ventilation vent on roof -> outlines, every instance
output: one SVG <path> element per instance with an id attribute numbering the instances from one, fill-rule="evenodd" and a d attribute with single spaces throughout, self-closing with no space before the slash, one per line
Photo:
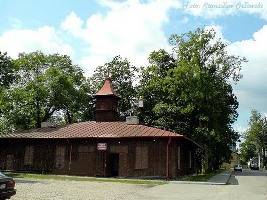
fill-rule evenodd
<path id="1" fill-rule="evenodd" d="M 139 120 L 137 116 L 129 116 L 127 117 L 126 118 L 126 123 L 129 124 L 139 124 Z"/>
<path id="2" fill-rule="evenodd" d="M 41 128 L 55 127 L 56 127 L 56 124 L 55 123 L 47 122 L 42 122 L 41 124 Z"/>

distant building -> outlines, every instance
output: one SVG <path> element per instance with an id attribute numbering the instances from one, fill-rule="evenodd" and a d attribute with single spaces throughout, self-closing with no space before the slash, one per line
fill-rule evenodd
<path id="1" fill-rule="evenodd" d="M 118 121 L 117 107 L 119 99 L 118 95 L 113 90 L 111 79 L 106 79 L 104 85 L 96 94 L 96 121 L 80 122 L 57 127 L 44 123 L 42 128 L 20 132 L 12 133 L 0 136 L 0 170 L 24 171 L 41 172 L 59 174 L 79 175 L 109 177 L 111 176 L 130 177 L 151 177 L 174 178 L 181 175 L 194 173 L 197 169 L 196 154 L 199 145 L 193 141 L 181 134 L 144 125 L 138 123 L 138 119 L 134 117 L 128 117 L 125 122 Z"/>

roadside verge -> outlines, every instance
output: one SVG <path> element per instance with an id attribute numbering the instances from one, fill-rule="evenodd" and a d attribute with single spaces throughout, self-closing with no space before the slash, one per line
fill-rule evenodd
<path id="1" fill-rule="evenodd" d="M 174 181 L 170 181 L 170 183 L 179 184 L 193 184 L 210 185 L 227 185 L 230 179 L 232 174 L 232 170 L 225 170 L 211 177 L 206 180 L 202 181 L 194 181 L 194 178 L 192 182 L 192 180 L 186 181 L 188 180 Z"/>

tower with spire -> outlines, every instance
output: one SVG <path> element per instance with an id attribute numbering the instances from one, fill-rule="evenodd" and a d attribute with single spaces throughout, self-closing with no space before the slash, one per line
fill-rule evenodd
<path id="1" fill-rule="evenodd" d="M 111 79 L 110 78 L 106 78 L 104 84 L 100 90 L 95 94 L 96 100 L 96 121 L 99 122 L 108 122 L 117 121 L 119 120 L 118 113 L 117 108 L 118 110 L 118 103 L 119 97 L 115 92 L 113 88 Z"/>

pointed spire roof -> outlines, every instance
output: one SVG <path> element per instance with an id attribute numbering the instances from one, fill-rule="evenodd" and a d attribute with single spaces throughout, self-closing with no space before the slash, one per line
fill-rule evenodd
<path id="1" fill-rule="evenodd" d="M 96 93 L 96 96 L 101 96 L 112 95 L 118 97 L 118 96 L 114 90 L 112 84 L 112 82 L 110 78 L 106 78 L 104 84 L 100 90 Z"/>

